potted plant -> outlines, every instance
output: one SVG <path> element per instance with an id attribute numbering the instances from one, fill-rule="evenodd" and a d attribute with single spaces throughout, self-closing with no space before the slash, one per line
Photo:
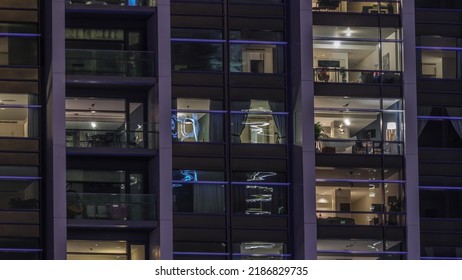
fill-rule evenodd
<path id="1" fill-rule="evenodd" d="M 314 127 L 315 129 L 315 140 L 317 141 L 323 138 L 325 134 L 323 128 L 322 130 L 322 126 L 320 122 L 316 122 Z"/>

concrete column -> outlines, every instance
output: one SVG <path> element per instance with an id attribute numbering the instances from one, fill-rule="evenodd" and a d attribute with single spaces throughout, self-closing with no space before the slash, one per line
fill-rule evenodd
<path id="1" fill-rule="evenodd" d="M 157 102 L 155 110 L 156 117 L 155 118 L 158 122 L 159 138 L 158 161 L 158 175 L 157 200 L 159 204 L 158 209 L 159 227 L 153 233 L 151 237 L 158 240 L 158 245 L 155 245 L 152 251 L 156 259 L 173 259 L 173 231 L 172 198 L 172 154 L 171 131 L 171 59 L 170 32 L 170 0 L 157 0 L 157 59 L 157 77 L 158 81 L 157 88 Z"/>
<path id="2" fill-rule="evenodd" d="M 315 167 L 314 122 L 314 92 L 313 69 L 312 24 L 312 8 L 311 1 L 303 1 L 291 2 L 291 27 L 292 39 L 290 43 L 292 52 L 291 62 L 292 76 L 292 95 L 294 115 L 294 143 L 293 153 L 294 215 L 294 259 L 317 259 L 317 232 L 316 209 Z"/>
<path id="3" fill-rule="evenodd" d="M 46 122 L 47 126 L 46 135 L 41 136 L 46 138 L 46 158 L 45 162 L 46 176 L 45 180 L 46 185 L 42 186 L 43 190 L 46 194 L 46 200 L 44 204 L 46 216 L 45 223 L 46 259 L 66 259 L 67 226 L 66 199 L 66 158 L 65 135 L 65 3 L 61 0 L 53 0 L 45 5 L 45 9 L 43 18 L 45 19 L 45 35 L 43 38 L 46 47 L 45 54 L 46 66 L 44 70 L 47 75 L 46 88 L 46 92 L 41 92 L 46 95 Z"/>
<path id="4" fill-rule="evenodd" d="M 415 12 L 414 1 L 404 0 L 402 4 L 403 40 L 403 80 L 404 100 L 405 138 L 405 169 L 406 187 L 405 191 L 407 218 L 406 217 L 408 259 L 420 259 L 420 228 L 419 205 L 419 182 L 418 159 L 417 101 L 416 84 L 416 57 L 415 53 L 416 49 L 415 38 Z"/>

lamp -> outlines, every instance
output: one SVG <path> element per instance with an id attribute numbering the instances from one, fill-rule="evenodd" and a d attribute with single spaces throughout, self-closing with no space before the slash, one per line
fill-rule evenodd
<path id="1" fill-rule="evenodd" d="M 387 125 L 387 129 L 396 129 L 397 127 L 397 126 L 396 122 L 388 122 Z"/>

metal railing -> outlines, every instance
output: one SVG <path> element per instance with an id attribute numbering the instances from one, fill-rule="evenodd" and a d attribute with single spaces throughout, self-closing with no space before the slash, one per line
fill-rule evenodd
<path id="1" fill-rule="evenodd" d="M 66 49 L 66 74 L 75 75 L 100 75 L 113 76 L 136 77 L 154 77 L 155 75 L 154 53 L 147 51 L 129 51 L 107 50 Z"/>
<path id="2" fill-rule="evenodd" d="M 156 0 L 69 0 L 64 1 L 69 4 L 74 4 L 95 5 L 109 5 L 128 6 L 137 6 L 148 7 L 152 7 L 156 6 Z"/>
<path id="3" fill-rule="evenodd" d="M 342 0 L 312 0 L 312 8 L 314 12 L 330 12 L 351 13 L 374 14 L 401 14 L 401 6 L 400 1 L 394 0 L 372 1 Z"/>
<path id="4" fill-rule="evenodd" d="M 314 82 L 335 83 L 354 83 L 377 84 L 401 84 L 401 71 L 391 71 L 369 70 L 351 70 L 342 68 L 330 67 L 322 67 L 320 68 L 314 68 Z"/>
<path id="5" fill-rule="evenodd" d="M 117 148 L 140 149 L 156 149 L 158 145 L 158 134 L 155 123 L 131 123 L 101 122 L 96 120 L 94 121 L 67 121 L 66 136 L 66 147 L 78 147 L 89 148 L 96 147 Z"/>
<path id="6" fill-rule="evenodd" d="M 404 150 L 403 147 L 403 143 L 398 141 L 382 141 L 360 140 L 350 140 L 328 139 L 316 140 L 316 150 L 318 153 L 329 154 L 348 154 L 371 155 L 379 155 L 383 154 L 388 155 L 402 155 Z"/>
<path id="7" fill-rule="evenodd" d="M 106 220 L 138 220 L 151 221 L 156 220 L 156 204 L 155 195 L 151 194 L 117 194 L 95 193 L 85 193 L 67 192 L 67 219 L 87 219 L 91 220 L 95 219 Z"/>

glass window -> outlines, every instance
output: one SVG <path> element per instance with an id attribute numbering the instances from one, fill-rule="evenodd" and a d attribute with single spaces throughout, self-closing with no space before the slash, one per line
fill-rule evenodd
<path id="1" fill-rule="evenodd" d="M 222 30 L 202 29 L 192 29 L 176 28 L 172 28 L 171 33 L 171 38 L 177 38 L 198 39 L 221 39 L 223 38 L 223 34 Z"/>
<path id="2" fill-rule="evenodd" d="M 173 180 L 176 181 L 190 182 L 205 181 L 224 181 L 225 179 L 225 175 L 224 171 L 214 171 L 194 170 L 173 170 Z"/>
<path id="3" fill-rule="evenodd" d="M 225 185 L 221 184 L 188 183 L 184 182 L 180 183 L 175 183 L 173 186 L 173 211 L 176 212 L 201 213 L 215 213 L 220 214 L 225 213 Z"/>
<path id="4" fill-rule="evenodd" d="M 0 187 L 2 191 L 2 196 L 0 196 L 0 209 L 39 209 L 39 183 L 35 181 L 15 180 L 0 180 Z M 33 215 L 29 214 L 27 215 L 31 215 L 26 219 L 30 222 L 34 220 Z M 13 215 L 20 216 L 20 212 L 18 215 L 12 214 Z M 37 218 L 35 222 L 38 222 L 38 218 Z M 21 219 L 24 220 L 25 216 Z M 20 220 L 17 220 L 18 223 Z"/>
<path id="5" fill-rule="evenodd" d="M 29 23 L 0 23 L 0 33 L 27 33 L 31 34 L 38 33 L 38 28 L 37 24 Z"/>
<path id="6" fill-rule="evenodd" d="M 361 260 L 395 259 L 401 259 L 406 256 L 402 252 L 405 251 L 403 241 L 399 240 L 386 240 L 388 241 L 377 239 L 366 239 L 362 240 L 358 239 L 318 239 L 317 246 L 319 260 L 336 260 L 340 259 Z"/>
<path id="7" fill-rule="evenodd" d="M 182 110 L 222 110 L 223 108 L 223 101 L 221 100 L 204 99 L 194 98 L 178 98 L 173 100 L 173 109 Z"/>
<path id="8" fill-rule="evenodd" d="M 155 124 L 144 122 L 144 105 L 140 102 L 128 102 L 122 99 L 75 98 L 66 98 L 66 143 L 68 147 L 100 147 L 123 148 L 153 148 L 156 143 L 156 132 Z"/>
<path id="9" fill-rule="evenodd" d="M 0 4 L 0 8 L 10 8 L 29 9 L 37 9 L 38 5 L 38 0 L 23 0 L 21 1 L 1 1 Z"/>
<path id="10" fill-rule="evenodd" d="M 281 260 L 286 259 L 290 256 L 286 254 L 287 249 L 285 243 L 274 242 L 270 242 L 248 241 L 250 242 L 233 243 L 233 259 L 250 260 Z"/>
<path id="11" fill-rule="evenodd" d="M 284 73 L 284 48 L 282 45 L 266 44 L 230 44 L 230 72 L 256 73 Z"/>
<path id="12" fill-rule="evenodd" d="M 462 218 L 462 208 L 459 202 L 462 197 L 462 191 L 458 190 L 453 190 L 446 188 L 447 189 L 435 190 L 420 190 L 420 212 L 422 218 L 429 218 L 458 219 Z"/>
<path id="13" fill-rule="evenodd" d="M 332 1 L 320 0 L 312 0 L 312 5 L 313 11 L 318 12 L 345 12 L 352 13 L 375 14 L 400 14 L 400 0 L 392 1 L 367 1 L 345 0 Z"/>
<path id="14" fill-rule="evenodd" d="M 35 37 L 11 37 L 5 36 L 0 38 L 0 65 L 17 66 L 34 66 L 38 65 L 38 39 Z"/>
<path id="15" fill-rule="evenodd" d="M 172 114 L 172 136 L 174 141 L 183 142 L 214 142 L 219 143 L 223 142 L 223 113 L 190 112 L 176 112 Z"/>
<path id="16" fill-rule="evenodd" d="M 129 258 L 128 249 L 129 251 L 128 245 L 126 241 L 116 241 L 94 240 L 67 240 L 67 259 L 70 260 L 128 260 Z"/>
<path id="17" fill-rule="evenodd" d="M 246 40 L 267 41 L 284 41 L 283 33 L 282 32 L 270 31 L 264 31 L 244 30 L 234 30 L 229 32 L 230 40 Z"/>
<path id="18" fill-rule="evenodd" d="M 80 40 L 92 40 L 123 41 L 125 36 L 124 35 L 124 30 L 120 29 L 106 29 L 84 28 L 66 28 L 65 33 L 65 37 L 67 40 L 71 39 Z"/>
<path id="19" fill-rule="evenodd" d="M 207 252 L 222 253 L 226 253 L 226 243 L 222 242 L 173 242 L 173 248 L 174 252 Z"/>
<path id="20" fill-rule="evenodd" d="M 38 108 L 18 108 L 4 107 L 0 105 L 0 120 L 2 120 L 0 123 L 0 137 L 29 137 L 34 138 L 39 136 L 39 115 Z"/>
<path id="21" fill-rule="evenodd" d="M 261 100 L 244 100 L 240 101 L 231 101 L 231 108 L 233 111 L 231 114 L 231 139 L 233 143 L 246 143 L 269 144 L 285 144 L 287 135 L 286 128 L 287 114 L 283 113 L 285 110 L 284 102 Z"/>
<path id="22" fill-rule="evenodd" d="M 346 96 L 315 96 L 315 108 L 331 108 L 342 109 L 344 108 L 362 110 L 360 109 L 369 110 L 379 110 L 383 109 L 388 110 L 402 110 L 402 103 L 400 99 L 382 98 L 384 99 L 376 98 L 362 98 Z"/>
<path id="23" fill-rule="evenodd" d="M 403 119 L 402 104 L 399 99 L 376 99 L 360 98 L 338 97 L 315 97 L 315 106 L 320 108 L 315 110 L 315 122 L 319 131 L 316 136 L 317 144 L 317 151 L 325 153 L 372 154 L 403 154 L 403 149 L 402 145 L 403 137 Z"/>
<path id="24" fill-rule="evenodd" d="M 417 36 L 416 40 L 418 45 L 422 46 L 441 47 L 457 47 L 457 38 L 450 37 L 432 36 Z"/>
<path id="25" fill-rule="evenodd" d="M 458 0 L 416 0 L 416 7 L 419 8 L 432 8 L 451 9 L 462 9 L 462 3 Z"/>
<path id="26" fill-rule="evenodd" d="M 404 221 L 399 213 L 403 212 L 403 203 L 404 205 L 402 185 L 394 183 L 383 183 L 371 182 L 367 183 L 349 182 L 336 182 L 334 183 L 317 183 L 316 192 L 316 206 L 318 221 L 318 225 L 393 225 L 404 224 Z"/>
<path id="27" fill-rule="evenodd" d="M 313 37 L 318 38 L 332 38 L 355 39 L 379 39 L 379 34 L 380 28 L 376 27 L 359 27 L 355 26 L 351 27 L 337 26 L 313 25 Z"/>
<path id="28" fill-rule="evenodd" d="M 255 183 L 262 182 L 287 182 L 287 174 L 285 173 L 280 172 L 262 171 L 255 171 L 249 172 L 251 171 L 247 172 L 233 172 L 232 175 L 232 180 L 236 182 L 251 182 Z"/>
<path id="29" fill-rule="evenodd" d="M 458 68 L 457 57 L 460 56 L 461 51 L 428 49 L 421 49 L 419 53 L 420 55 L 420 77 L 425 78 L 452 79 L 461 79 L 461 72 Z"/>
<path id="30" fill-rule="evenodd" d="M 283 186 L 252 185 L 232 185 L 233 199 L 233 211 L 235 214 L 256 215 L 287 215 L 287 187 Z"/>
<path id="31" fill-rule="evenodd" d="M 402 180 L 402 171 L 395 169 L 386 169 L 364 168 L 352 168 L 330 167 L 316 167 L 316 178 L 326 181 L 346 181 L 353 180 L 357 181 L 360 180 L 364 180 L 368 183 L 375 180 Z"/>
<path id="32" fill-rule="evenodd" d="M 172 42 L 172 64 L 173 71 L 223 71 L 223 44 L 217 43 L 181 42 Z"/>

